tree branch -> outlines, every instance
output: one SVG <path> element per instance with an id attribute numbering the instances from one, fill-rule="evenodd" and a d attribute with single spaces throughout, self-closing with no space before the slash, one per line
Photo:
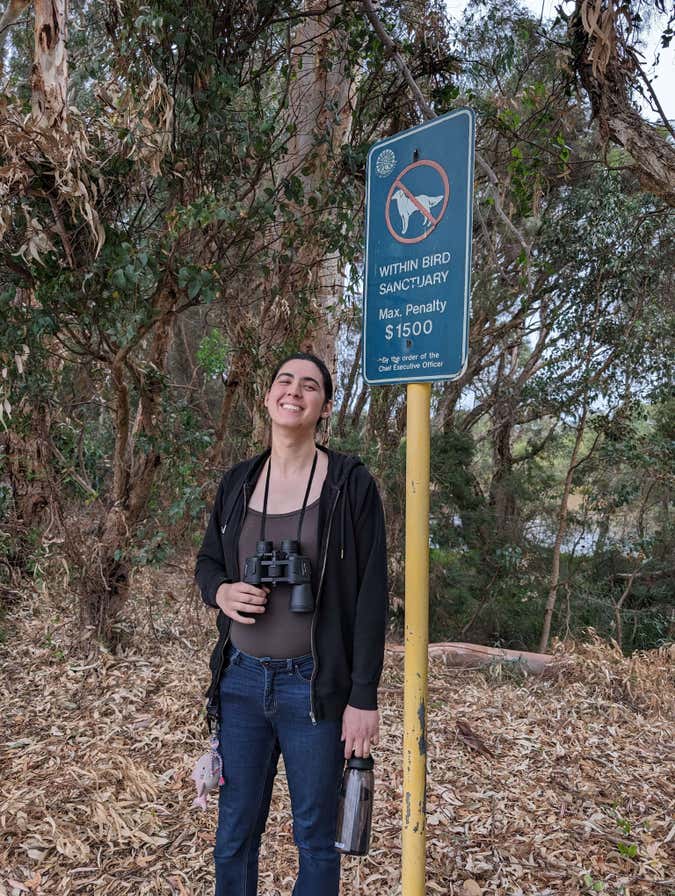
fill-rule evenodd
<path id="1" fill-rule="evenodd" d="M 0 20 L 0 70 L 2 70 L 3 62 L 2 53 L 6 39 L 9 33 L 9 29 L 14 25 L 17 24 L 20 17 L 23 12 L 30 4 L 33 0 L 10 0 Z"/>
<path id="2" fill-rule="evenodd" d="M 627 48 L 627 52 L 631 57 L 638 73 L 644 82 L 651 97 L 660 115 L 664 125 L 675 140 L 675 132 L 662 107 L 650 82 L 640 64 L 635 51 L 631 48 Z"/>
<path id="3" fill-rule="evenodd" d="M 421 111 L 427 120 L 432 120 L 438 116 L 433 110 L 422 93 L 409 68 L 401 56 L 394 42 L 387 32 L 378 16 L 371 0 L 362 0 L 362 5 L 365 13 L 382 43 L 390 53 L 409 86 Z"/>
<path id="4" fill-rule="evenodd" d="M 362 6 L 365 14 L 382 43 L 389 52 L 408 84 L 420 110 L 428 121 L 438 117 L 424 96 L 409 68 L 399 52 L 393 40 L 387 32 L 378 16 L 371 0 L 362 0 Z M 476 162 L 485 174 L 488 180 L 495 210 L 500 219 L 522 247 L 529 261 L 531 247 L 503 210 L 498 190 L 498 180 L 494 170 L 477 151 L 475 155 Z"/>

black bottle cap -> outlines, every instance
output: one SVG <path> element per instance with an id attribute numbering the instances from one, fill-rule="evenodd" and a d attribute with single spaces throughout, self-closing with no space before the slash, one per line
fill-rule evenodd
<path id="1" fill-rule="evenodd" d="M 372 756 L 360 757 L 352 756 L 347 762 L 347 767 L 351 769 L 370 770 L 374 769 L 374 761 Z"/>

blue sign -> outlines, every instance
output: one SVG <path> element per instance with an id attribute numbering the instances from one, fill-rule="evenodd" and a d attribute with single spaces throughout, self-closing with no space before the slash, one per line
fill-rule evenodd
<path id="1" fill-rule="evenodd" d="M 401 383 L 455 379 L 461 375 L 467 363 L 468 345 L 475 121 L 472 110 L 460 109 L 376 143 L 369 152 L 367 167 L 367 196 L 363 336 L 363 375 L 370 384 Z"/>

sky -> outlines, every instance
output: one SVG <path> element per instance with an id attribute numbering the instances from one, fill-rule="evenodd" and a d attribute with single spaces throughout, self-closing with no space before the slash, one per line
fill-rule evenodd
<path id="1" fill-rule="evenodd" d="M 659 66 L 654 70 L 653 62 L 660 45 L 660 27 L 664 27 L 665 17 L 656 17 L 643 51 L 644 59 L 642 68 L 650 79 L 655 72 L 657 79 L 652 81 L 652 86 L 666 115 L 671 121 L 675 119 L 675 39 L 668 49 L 661 49 Z M 561 0 L 519 0 L 537 16 L 543 16 L 544 20 L 555 18 L 555 7 L 561 4 Z M 459 18 L 468 0 L 446 0 L 446 6 L 453 17 Z M 643 113 L 651 120 L 656 121 L 659 117 L 647 107 Z M 566 0 L 563 5 L 566 10 L 573 8 L 570 0 Z"/>

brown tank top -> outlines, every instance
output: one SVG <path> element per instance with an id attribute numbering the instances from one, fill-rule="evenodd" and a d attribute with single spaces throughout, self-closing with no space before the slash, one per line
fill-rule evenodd
<path id="1" fill-rule="evenodd" d="M 312 613 L 292 613 L 289 608 L 291 585 L 279 584 L 272 588 L 268 597 L 265 613 L 256 615 L 255 624 L 244 624 L 233 620 L 230 629 L 231 641 L 236 648 L 252 656 L 278 659 L 303 656 L 311 653 L 311 635 Z M 302 554 L 309 558 L 315 571 L 319 556 L 318 533 L 319 499 L 307 506 L 303 522 L 301 548 Z M 246 558 L 254 555 L 256 544 L 260 536 L 261 512 L 248 508 L 239 538 L 238 553 L 240 571 L 243 573 Z M 300 511 L 284 514 L 267 514 L 265 537 L 277 546 L 282 539 L 296 538 Z"/>

